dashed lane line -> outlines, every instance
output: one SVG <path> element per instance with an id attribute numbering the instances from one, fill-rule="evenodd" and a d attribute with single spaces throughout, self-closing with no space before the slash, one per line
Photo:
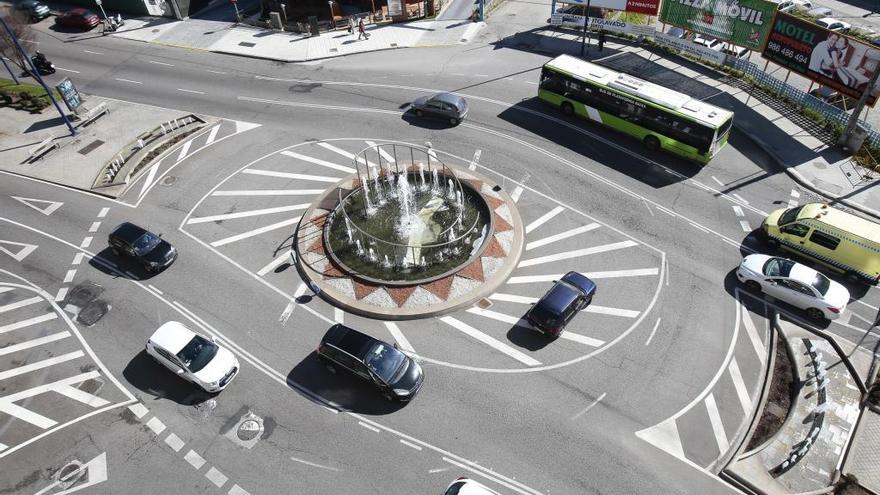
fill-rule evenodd
<path id="1" fill-rule="evenodd" d="M 376 432 L 376 433 L 380 433 L 380 429 L 373 426 L 362 421 L 359 421 L 358 424 L 363 427 L 369 430 Z"/>
<path id="2" fill-rule="evenodd" d="M 160 65 L 165 66 L 174 67 L 174 65 L 169 63 L 161 62 L 152 60 L 148 60 L 148 63 L 156 65 Z"/>
<path id="3" fill-rule="evenodd" d="M 176 88 L 177 91 L 193 94 L 203 95 L 207 93 L 202 91 L 194 90 L 183 88 Z"/>
<path id="4" fill-rule="evenodd" d="M 206 462 L 204 458 L 193 450 L 191 449 L 185 454 L 184 458 L 191 466 L 197 470 L 201 468 Z"/>
<path id="5" fill-rule="evenodd" d="M 223 486 L 228 480 L 228 477 L 221 472 L 213 466 L 204 474 L 206 478 L 219 488 Z"/>
<path id="6" fill-rule="evenodd" d="M 116 81 L 124 82 L 134 84 L 140 85 L 143 84 L 142 82 L 128 79 L 120 78 L 115 78 Z"/>

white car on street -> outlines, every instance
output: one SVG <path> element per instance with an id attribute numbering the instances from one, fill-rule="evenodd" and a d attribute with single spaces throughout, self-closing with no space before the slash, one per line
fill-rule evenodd
<path id="1" fill-rule="evenodd" d="M 832 31 L 845 33 L 850 31 L 851 27 L 851 24 L 844 21 L 841 21 L 831 17 L 826 17 L 818 20 L 816 22 L 818 25 Z"/>
<path id="2" fill-rule="evenodd" d="M 463 477 L 460 477 L 451 483 L 443 495 L 498 495 L 498 493 L 490 489 L 477 481 Z"/>
<path id="3" fill-rule="evenodd" d="M 170 321 L 159 327 L 146 343 L 146 352 L 168 369 L 210 393 L 218 392 L 224 389 L 238 373 L 240 365 L 236 357 L 228 350 L 217 345 L 214 339 L 205 337 L 189 329 L 179 322 Z"/>
<path id="4" fill-rule="evenodd" d="M 849 292 L 845 287 L 813 269 L 785 258 L 759 254 L 752 254 L 744 258 L 736 272 L 737 278 L 752 292 L 763 292 L 779 300 L 806 311 L 807 315 L 814 320 L 837 319 L 844 310 L 849 300 Z"/>

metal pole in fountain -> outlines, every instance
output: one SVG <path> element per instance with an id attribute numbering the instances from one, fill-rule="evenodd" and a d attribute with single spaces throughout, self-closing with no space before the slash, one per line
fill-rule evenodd
<path id="1" fill-rule="evenodd" d="M 349 244 L 353 243 L 353 238 L 350 220 L 348 218 L 346 214 L 344 218 L 345 220 L 347 237 L 348 237 Z"/>
<path id="2" fill-rule="evenodd" d="M 432 169 L 432 179 L 431 192 L 433 196 L 438 195 L 440 191 L 438 173 L 437 169 Z"/>
<path id="3" fill-rule="evenodd" d="M 418 164 L 420 178 L 421 180 L 421 186 L 420 190 L 424 191 L 426 188 L 425 178 L 424 173 L 424 163 L 420 162 Z"/>

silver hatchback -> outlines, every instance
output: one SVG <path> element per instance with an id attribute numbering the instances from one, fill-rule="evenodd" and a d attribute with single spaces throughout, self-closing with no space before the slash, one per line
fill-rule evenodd
<path id="1" fill-rule="evenodd" d="M 451 125 L 456 125 L 462 121 L 466 116 L 468 112 L 468 106 L 466 101 L 463 97 L 450 93 L 441 93 L 428 97 L 420 97 L 412 102 L 412 108 L 415 114 L 420 117 L 425 116 L 432 117 L 448 121 Z"/>

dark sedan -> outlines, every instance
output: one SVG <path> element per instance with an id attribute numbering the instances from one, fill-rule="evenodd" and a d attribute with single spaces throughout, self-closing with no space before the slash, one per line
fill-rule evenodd
<path id="1" fill-rule="evenodd" d="M 541 297 L 529 311 L 526 316 L 527 321 L 538 330 L 554 338 L 559 336 L 568 322 L 581 310 L 588 306 L 596 292 L 596 284 L 589 278 L 577 272 L 570 271 L 558 280 L 545 295 Z"/>
<path id="2" fill-rule="evenodd" d="M 412 102 L 412 109 L 418 117 L 427 116 L 441 119 L 447 121 L 453 125 L 456 125 L 464 119 L 468 112 L 468 106 L 466 101 L 463 97 L 450 93 L 441 93 L 428 97 L 421 97 Z"/>
<path id="3" fill-rule="evenodd" d="M 101 23 L 100 19 L 96 14 L 89 10 L 81 8 L 74 8 L 62 13 L 55 18 L 55 23 L 62 26 L 73 27 L 89 30 Z"/>
<path id="4" fill-rule="evenodd" d="M 122 255 L 133 259 L 139 262 L 147 272 L 156 273 L 171 265 L 178 256 L 177 250 L 169 243 L 161 238 L 161 234 L 157 235 L 147 230 L 128 222 L 119 225 L 110 233 L 108 241 L 113 253 L 118 256 Z"/>
<path id="5" fill-rule="evenodd" d="M 36 0 L 23 0 L 15 5 L 15 9 L 23 12 L 27 15 L 31 22 L 36 22 L 50 16 L 50 10 L 48 6 Z"/>

